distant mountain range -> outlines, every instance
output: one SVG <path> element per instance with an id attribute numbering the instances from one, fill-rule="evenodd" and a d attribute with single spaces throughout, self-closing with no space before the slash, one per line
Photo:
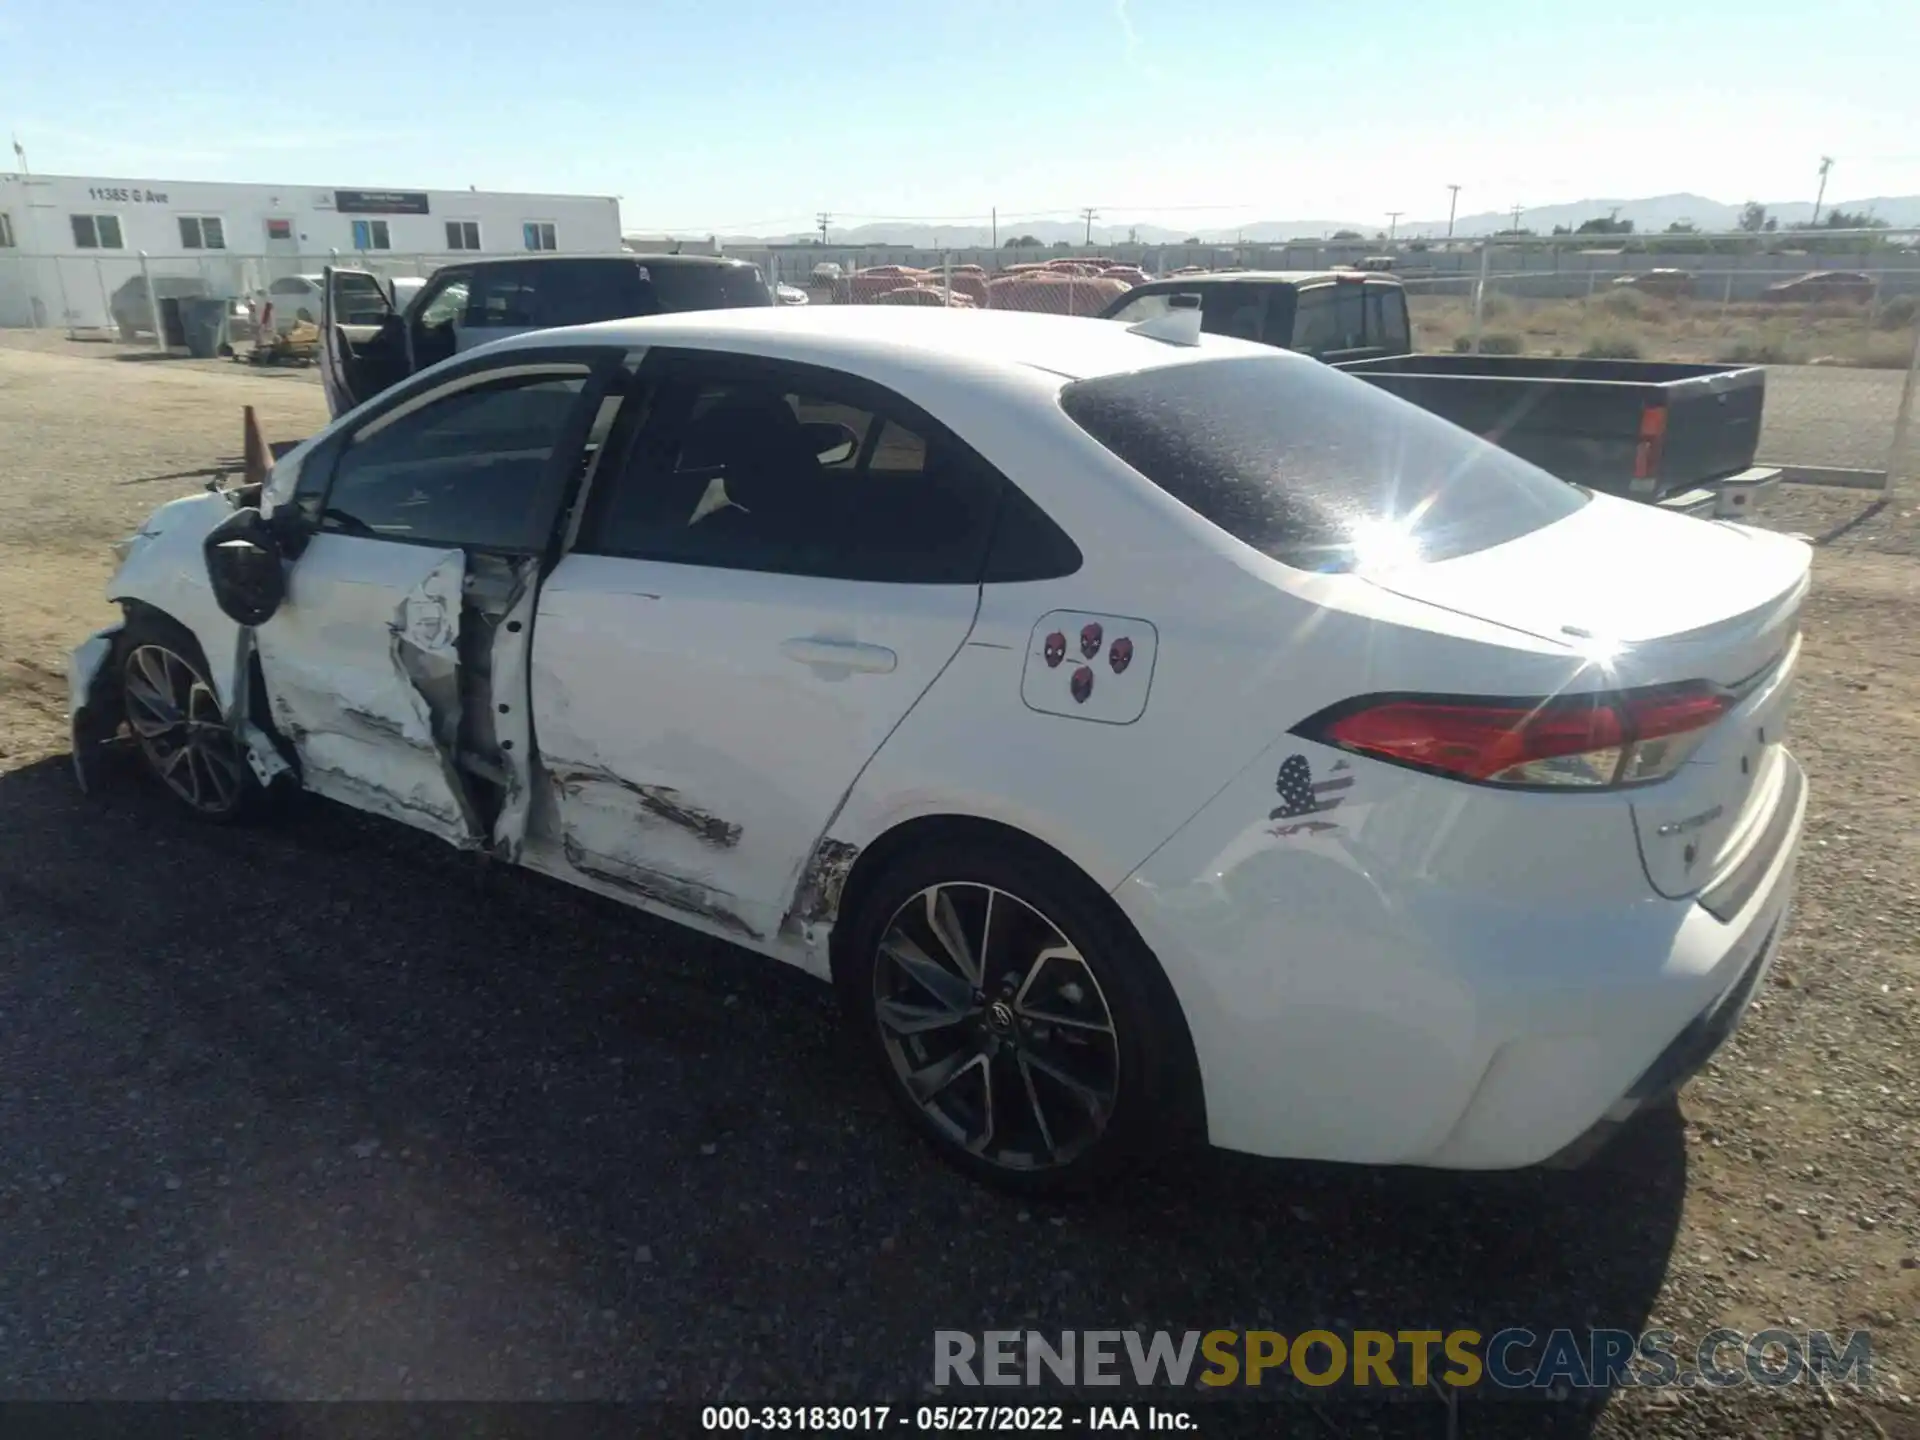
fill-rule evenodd
<path id="1" fill-rule="evenodd" d="M 1684 222 L 1703 232 L 1735 230 L 1743 206 L 1688 193 L 1634 199 L 1599 198 L 1521 210 L 1521 227 L 1546 235 L 1557 225 L 1575 228 L 1584 221 L 1612 216 L 1633 222 L 1637 232 L 1664 231 L 1671 223 Z M 1093 225 L 1092 238 L 1098 244 L 1139 243 L 1153 245 L 1177 244 L 1190 236 L 1209 244 L 1262 243 L 1324 238 L 1345 229 L 1371 237 L 1385 230 L 1377 221 L 1307 219 L 1260 222 L 1239 227 L 1179 229 L 1155 224 Z M 917 248 L 971 248 L 994 244 L 994 233 L 988 225 L 935 225 L 903 222 L 870 224 L 829 231 L 831 245 L 888 245 Z M 1837 200 L 1823 208 L 1865 212 L 1896 227 L 1920 227 L 1920 195 Z M 998 230 L 998 242 L 1029 234 L 1044 244 L 1085 241 L 1086 227 L 1075 220 L 1004 223 Z M 1512 210 L 1459 215 L 1454 225 L 1455 236 L 1486 235 L 1513 225 Z M 1813 207 L 1809 201 L 1763 202 L 1782 227 L 1811 220 Z M 1435 237 L 1446 234 L 1446 219 L 1403 221 L 1395 232 L 1402 238 Z M 807 242 L 818 237 L 807 232 L 774 236 L 724 236 L 728 243 Z"/>

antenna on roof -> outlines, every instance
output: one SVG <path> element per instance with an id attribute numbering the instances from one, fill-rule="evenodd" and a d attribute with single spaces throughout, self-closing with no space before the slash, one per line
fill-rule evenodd
<path id="1" fill-rule="evenodd" d="M 1195 293 L 1177 293 L 1168 297 L 1168 309 L 1162 314 L 1126 327 L 1130 333 L 1172 344 L 1195 346 L 1199 345 L 1201 332 L 1201 296 Z"/>

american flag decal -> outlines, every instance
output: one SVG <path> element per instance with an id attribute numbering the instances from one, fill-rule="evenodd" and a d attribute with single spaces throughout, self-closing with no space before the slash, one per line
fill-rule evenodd
<path id="1" fill-rule="evenodd" d="M 1293 754 L 1280 765 L 1276 786 L 1282 804 L 1270 813 L 1270 820 L 1283 820 L 1330 811 L 1338 807 L 1344 798 L 1343 792 L 1352 786 L 1353 776 L 1344 773 L 1349 767 L 1345 760 L 1336 761 L 1332 768 L 1332 779 L 1313 781 L 1309 762 L 1303 754 Z"/>

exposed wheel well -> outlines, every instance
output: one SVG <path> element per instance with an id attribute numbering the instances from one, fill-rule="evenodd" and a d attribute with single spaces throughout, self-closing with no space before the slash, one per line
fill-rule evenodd
<path id="1" fill-rule="evenodd" d="M 1155 989 L 1164 1014 L 1173 1019 L 1173 1046 L 1183 1078 L 1180 1097 L 1169 1109 L 1179 1130 L 1176 1139 L 1204 1144 L 1207 1134 L 1204 1089 L 1189 1028 L 1177 996 L 1158 961 L 1116 901 L 1077 864 L 1054 847 L 1013 826 L 979 817 L 935 814 L 906 821 L 879 836 L 859 854 L 842 888 L 836 922 L 830 934 L 831 959 L 837 975 L 842 960 L 841 947 L 850 928 L 844 921 L 857 912 L 875 883 L 895 858 L 930 844 L 967 843 L 1022 851 L 1076 881 L 1139 943 L 1138 953 L 1146 961 L 1148 983 Z"/>

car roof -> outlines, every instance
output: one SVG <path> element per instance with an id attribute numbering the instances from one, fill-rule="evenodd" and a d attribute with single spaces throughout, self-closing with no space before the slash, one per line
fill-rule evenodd
<path id="1" fill-rule="evenodd" d="M 1350 283 L 1400 284 L 1399 280 L 1390 274 L 1374 271 L 1347 270 L 1343 271 L 1324 270 L 1320 271 L 1236 271 L 1202 272 L 1158 278 L 1135 286 L 1134 290 L 1162 290 L 1195 283 L 1255 283 L 1291 285 L 1297 288 L 1348 279 Z"/>
<path id="2" fill-rule="evenodd" d="M 1119 322 L 1025 312 L 889 306 L 824 305 L 808 307 L 760 307 L 684 312 L 539 331 L 495 343 L 503 347 L 563 347 L 582 343 L 715 349 L 872 373 L 905 367 L 957 377 L 989 371 L 1038 370 L 1072 380 L 1228 356 L 1284 356 L 1284 351 L 1223 336 L 1202 335 L 1195 346 L 1143 337 Z"/>

